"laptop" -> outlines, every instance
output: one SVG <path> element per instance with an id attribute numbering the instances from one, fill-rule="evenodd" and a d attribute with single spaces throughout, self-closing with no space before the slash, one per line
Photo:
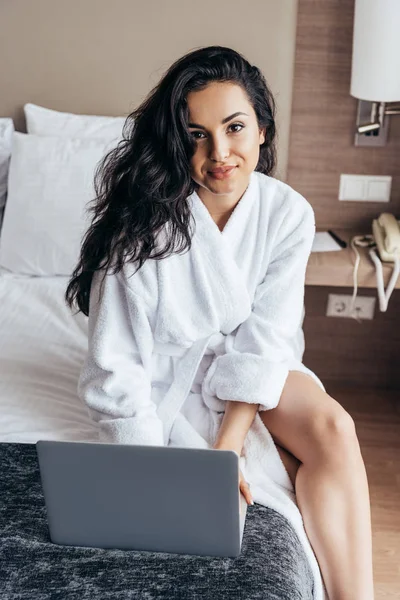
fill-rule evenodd
<path id="1" fill-rule="evenodd" d="M 226 450 L 110 444 L 106 443 L 38 440 L 36 446 L 51 541 L 55 544 L 103 548 L 127 549 L 208 556 L 235 557 L 240 555 L 248 503 L 239 490 L 239 456 L 232 450 Z"/>

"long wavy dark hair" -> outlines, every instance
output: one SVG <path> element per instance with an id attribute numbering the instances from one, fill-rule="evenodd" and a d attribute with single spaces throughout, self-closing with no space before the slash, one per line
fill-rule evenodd
<path id="1" fill-rule="evenodd" d="M 265 141 L 260 147 L 260 156 L 255 170 L 268 175 L 272 174 L 276 166 L 275 129 L 275 101 L 262 73 L 235 50 L 219 46 L 209 46 L 192 51 L 175 62 L 138 108 L 127 117 L 123 127 L 122 138 L 114 149 L 107 153 L 97 166 L 94 177 L 95 197 L 87 211 L 93 213 L 89 228 L 83 237 L 79 260 L 66 289 L 65 300 L 71 309 L 74 303 L 88 317 L 91 284 L 94 272 L 105 267 L 104 277 L 115 256 L 113 273 L 120 271 L 125 262 L 137 262 L 139 270 L 147 258 L 160 259 L 191 248 L 190 210 L 186 198 L 200 187 L 190 176 L 190 162 L 197 144 L 188 127 L 189 113 L 186 99 L 189 92 L 202 90 L 211 82 L 231 82 L 241 86 L 254 109 L 260 129 L 266 127 Z M 156 235 L 168 223 L 167 243 L 156 252 Z"/>

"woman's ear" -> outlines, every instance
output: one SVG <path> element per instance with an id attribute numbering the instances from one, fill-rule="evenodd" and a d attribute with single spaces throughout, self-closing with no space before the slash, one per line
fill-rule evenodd
<path id="1" fill-rule="evenodd" d="M 260 145 L 264 143 L 265 141 L 266 132 L 266 128 L 265 127 L 261 129 L 260 130 L 260 137 L 259 139 Z"/>

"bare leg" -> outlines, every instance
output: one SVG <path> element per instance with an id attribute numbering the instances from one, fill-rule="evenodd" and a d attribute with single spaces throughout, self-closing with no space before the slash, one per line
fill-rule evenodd
<path id="1" fill-rule="evenodd" d="M 352 441 L 346 450 L 342 440 L 341 452 L 316 455 L 313 464 L 300 464 L 296 476 L 295 487 L 297 501 L 309 540 L 317 557 L 330 600 L 374 600 L 373 583 L 371 519 L 368 483 L 364 464 L 356 437 L 357 444 Z"/>
<path id="2" fill-rule="evenodd" d="M 281 460 L 290 460 L 295 473 L 295 488 L 298 506 L 302 515 L 307 535 L 316 555 L 330 600 L 374 600 L 373 580 L 372 541 L 369 492 L 366 472 L 353 420 L 340 404 L 320 388 L 309 375 L 290 370 L 278 405 L 275 409 L 259 412 L 260 416 L 277 444 L 284 448 L 300 462 L 298 469 L 289 454 L 283 455 Z"/>

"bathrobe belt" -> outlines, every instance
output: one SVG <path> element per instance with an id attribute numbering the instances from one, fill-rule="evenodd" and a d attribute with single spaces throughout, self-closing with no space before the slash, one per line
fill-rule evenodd
<path id="1" fill-rule="evenodd" d="M 191 389 L 195 377 L 201 361 L 204 355 L 208 345 L 212 342 L 219 342 L 223 336 L 222 332 L 218 332 L 194 342 L 192 346 L 187 350 L 180 348 L 174 345 L 155 343 L 154 352 L 176 355 L 185 352 L 179 362 L 175 371 L 174 380 L 170 386 L 165 396 L 157 407 L 157 414 L 163 422 L 164 440 L 164 445 L 168 445 L 171 431 L 173 424 L 183 405 Z M 174 353 L 171 346 L 175 346 L 178 351 Z"/>

